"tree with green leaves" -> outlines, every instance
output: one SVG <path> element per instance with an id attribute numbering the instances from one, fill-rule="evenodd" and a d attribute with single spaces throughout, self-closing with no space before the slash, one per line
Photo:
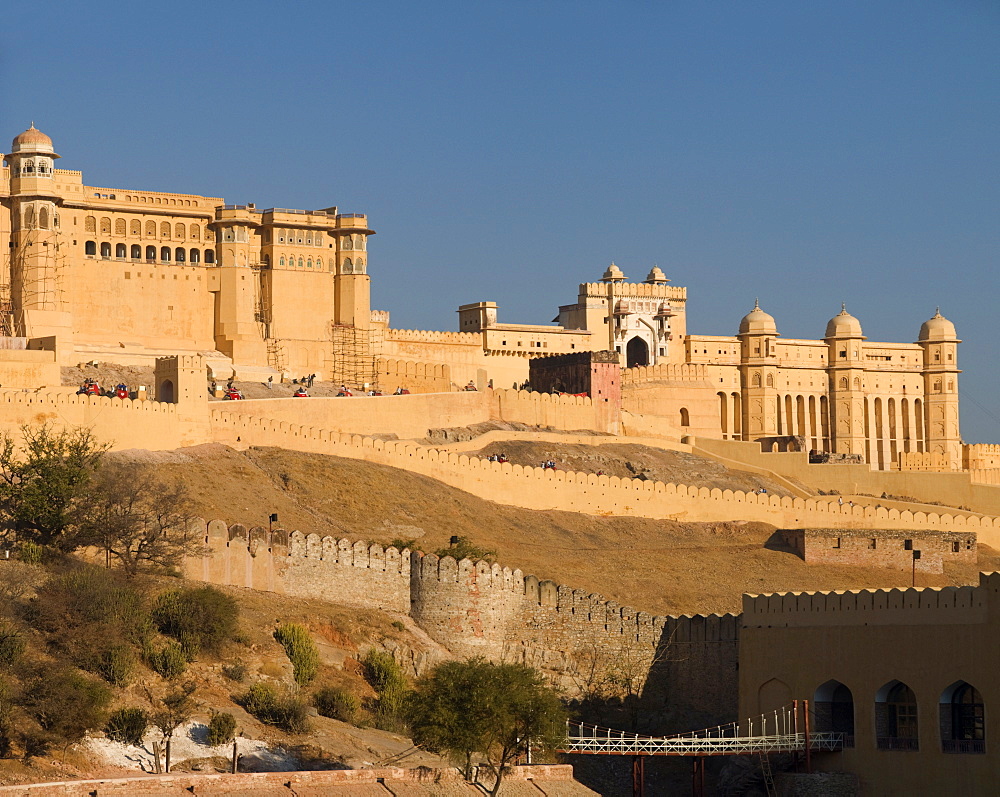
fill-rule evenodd
<path id="1" fill-rule="evenodd" d="M 84 543 L 75 533 L 75 512 L 77 505 L 85 494 L 93 473 L 110 446 L 98 442 L 88 428 L 57 429 L 47 424 L 37 426 L 22 425 L 20 445 L 10 434 L 0 433 L 0 522 L 15 533 L 19 541 L 26 541 L 70 552 Z"/>
<path id="2" fill-rule="evenodd" d="M 418 680 L 407 701 L 407 714 L 414 742 L 434 751 L 447 754 L 461 764 L 466 778 L 471 778 L 473 754 L 479 753 L 484 756 L 495 779 L 491 795 L 499 794 L 505 772 L 527 746 L 544 751 L 555 749 L 565 738 L 566 711 L 557 695 L 546 683 L 538 671 L 520 664 L 495 664 L 480 657 L 471 660 L 445 662 Z"/>

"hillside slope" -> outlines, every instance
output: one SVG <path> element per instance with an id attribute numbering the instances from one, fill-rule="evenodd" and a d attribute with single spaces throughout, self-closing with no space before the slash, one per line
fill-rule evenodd
<path id="1" fill-rule="evenodd" d="M 190 487 L 194 511 L 203 517 L 266 527 L 268 515 L 277 512 L 282 528 L 389 543 L 394 539 L 416 539 L 415 547 L 429 552 L 447 546 L 452 535 L 467 536 L 476 544 L 496 551 L 500 563 L 656 614 L 740 611 L 742 592 L 909 586 L 910 574 L 874 568 L 805 565 L 796 555 L 768 544 L 773 528 L 734 519 L 723 523 L 690 523 L 526 510 L 486 501 L 428 478 L 394 468 L 347 459 L 268 448 L 254 448 L 241 452 L 215 444 L 169 452 L 126 451 L 114 455 L 156 469 L 164 477 L 181 479 Z M 1000 568 L 1000 556 L 982 546 L 980 567 L 953 568 L 941 577 L 920 577 L 926 586 L 978 582 L 978 571 Z"/>

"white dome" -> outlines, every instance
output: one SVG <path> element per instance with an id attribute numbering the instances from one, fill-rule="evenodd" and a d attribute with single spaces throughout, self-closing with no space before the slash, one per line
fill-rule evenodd
<path id="1" fill-rule="evenodd" d="M 842 309 L 840 313 L 831 319 L 827 324 L 825 338 L 859 338 L 864 337 L 860 321 L 855 317 L 846 311 L 846 306 L 842 304 Z"/>
<path id="2" fill-rule="evenodd" d="M 755 308 L 741 320 L 739 327 L 739 334 L 777 334 L 776 323 L 774 318 L 759 307 L 759 302 L 755 301 Z"/>
<path id="3" fill-rule="evenodd" d="M 921 325 L 918 342 L 930 341 L 957 341 L 957 334 L 954 324 L 940 314 L 939 308 L 933 317 Z"/>

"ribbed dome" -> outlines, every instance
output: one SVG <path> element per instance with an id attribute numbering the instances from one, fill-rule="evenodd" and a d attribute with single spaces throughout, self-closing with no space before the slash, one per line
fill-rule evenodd
<path id="1" fill-rule="evenodd" d="M 650 271 L 645 281 L 646 283 L 655 284 L 664 284 L 669 281 L 665 276 L 665 274 L 658 266 L 654 266 Z"/>
<path id="2" fill-rule="evenodd" d="M 604 274 L 601 281 L 623 281 L 625 278 L 623 272 L 612 262 Z"/>
<path id="3" fill-rule="evenodd" d="M 755 301 L 755 308 L 741 320 L 739 327 L 739 334 L 777 334 L 776 322 L 774 318 L 759 307 L 759 301 Z"/>
<path id="4" fill-rule="evenodd" d="M 952 341 L 957 340 L 957 334 L 954 324 L 940 314 L 939 308 L 933 317 L 921 325 L 918 341 Z"/>
<path id="5" fill-rule="evenodd" d="M 861 325 L 858 319 L 846 311 L 846 306 L 842 304 L 842 309 L 840 313 L 829 321 L 826 328 L 825 338 L 858 337 L 864 337 Z"/>
<path id="6" fill-rule="evenodd" d="M 53 143 L 50 137 L 42 132 L 36 129 L 32 123 L 31 127 L 14 138 L 12 142 L 11 154 L 15 154 L 21 152 L 35 152 L 54 153 Z"/>

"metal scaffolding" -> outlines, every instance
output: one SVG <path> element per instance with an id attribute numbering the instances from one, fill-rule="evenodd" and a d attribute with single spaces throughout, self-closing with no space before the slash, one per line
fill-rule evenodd
<path id="1" fill-rule="evenodd" d="M 378 377 L 377 361 L 381 353 L 384 331 L 381 327 L 365 329 L 346 324 L 330 323 L 331 354 L 329 368 L 331 381 L 345 385 L 353 390 L 377 389 Z"/>

